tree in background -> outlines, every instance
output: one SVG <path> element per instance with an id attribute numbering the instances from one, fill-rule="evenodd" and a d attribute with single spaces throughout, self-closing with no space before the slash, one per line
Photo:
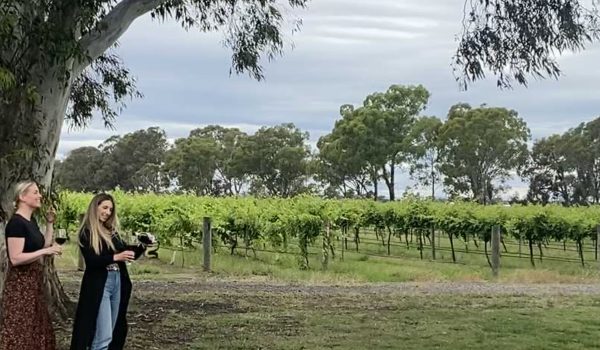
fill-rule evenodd
<path id="1" fill-rule="evenodd" d="M 55 182 L 58 187 L 76 191 L 96 191 L 113 189 L 117 187 L 127 191 L 156 192 L 164 191 L 170 185 L 167 175 L 163 169 L 164 160 L 168 145 L 165 132 L 161 129 L 156 127 L 152 127 L 145 130 L 139 130 L 122 136 L 116 135 L 105 140 L 98 148 L 90 147 L 83 147 L 72 150 L 62 162 L 58 163 Z"/>
<path id="2" fill-rule="evenodd" d="M 82 147 L 72 150 L 69 154 L 67 158 L 56 163 L 54 179 L 57 187 L 77 191 L 82 191 L 91 192 L 101 188 L 98 177 L 98 172 L 102 165 L 102 160 L 103 154 L 97 147 Z"/>
<path id="3" fill-rule="evenodd" d="M 528 198 L 532 201 L 542 204 L 546 204 L 553 199 L 557 199 L 569 206 L 572 203 L 575 190 L 577 186 L 577 178 L 575 174 L 572 158 L 569 154 L 569 136 L 553 135 L 552 136 L 538 140 L 534 144 L 531 152 L 530 165 L 526 172 L 529 182 Z"/>
<path id="4" fill-rule="evenodd" d="M 556 134 L 536 141 L 533 146 L 527 169 L 523 176 L 525 180 L 529 182 L 528 198 L 531 202 L 545 204 L 556 199 L 565 205 L 597 203 L 600 201 L 600 135 L 600 117 L 587 123 L 583 123 L 560 135 Z"/>
<path id="5" fill-rule="evenodd" d="M 502 184 L 511 176 L 511 172 L 519 171 L 525 164 L 528 155 L 527 142 L 530 138 L 530 132 L 525 123 L 514 111 L 503 108 L 490 108 L 486 107 L 472 108 L 466 104 L 459 104 L 452 107 L 449 112 L 448 119 L 441 129 L 440 136 L 440 141 L 443 146 L 441 150 L 441 171 L 444 176 L 444 184 L 448 193 L 453 196 L 466 196 L 485 204 L 491 201 L 495 194 L 502 190 Z"/>
<path id="6" fill-rule="evenodd" d="M 368 196 L 371 184 L 369 175 L 365 168 L 365 160 L 361 157 L 360 153 L 352 153 L 348 152 L 349 148 L 347 144 L 348 140 L 340 135 L 335 134 L 336 130 L 339 132 L 339 128 L 331 133 L 321 137 L 317 143 L 318 152 L 314 162 L 314 178 L 324 186 L 325 195 L 330 198 L 342 197 L 347 198 L 361 197 Z"/>
<path id="7" fill-rule="evenodd" d="M 411 137 L 411 131 L 418 115 L 426 106 L 430 93 L 422 86 L 410 86 L 393 85 L 384 93 L 374 93 L 366 97 L 362 107 L 355 108 L 351 105 L 345 105 L 341 107 L 342 120 L 337 121 L 331 134 L 322 139 L 322 148 L 332 145 L 332 149 L 328 150 L 331 162 L 332 150 L 343 156 L 338 158 L 344 165 L 337 165 L 333 168 L 346 171 L 350 169 L 357 174 L 364 173 L 369 174 L 374 193 L 375 200 L 378 196 L 377 191 L 378 180 L 381 178 L 387 186 L 390 200 L 395 200 L 396 170 L 407 163 L 414 153 L 413 141 Z M 338 180 L 349 174 L 339 173 Z M 356 171 L 359 166 L 362 171 Z"/>
<path id="8" fill-rule="evenodd" d="M 151 168 L 159 169 L 163 162 L 168 145 L 166 134 L 163 130 L 157 127 L 152 127 L 145 130 L 141 130 L 111 139 L 109 144 L 104 145 L 104 174 L 107 179 L 112 179 L 108 183 L 104 183 L 104 188 L 113 188 L 117 186 L 127 191 L 132 190 L 136 190 L 147 191 L 143 183 L 138 183 L 134 182 L 135 176 L 141 169 L 150 165 L 155 165 Z M 109 166 L 110 170 L 105 167 Z"/>
<path id="9" fill-rule="evenodd" d="M 294 124 L 289 123 L 271 127 L 263 127 L 254 134 L 244 139 L 235 153 L 233 163 L 233 171 L 238 174 L 247 173 L 250 180 L 250 192 L 259 195 L 263 195 L 287 197 L 302 193 L 308 190 L 306 182 L 309 175 L 309 158 L 310 152 L 306 144 L 309 134 L 297 128 Z"/>
<path id="10" fill-rule="evenodd" d="M 166 168 L 172 178 L 176 180 L 176 184 L 179 189 L 191 191 L 199 195 L 208 195 L 212 193 L 217 163 L 218 151 L 216 142 L 212 138 L 190 137 L 176 140 L 174 148 L 169 151 L 166 158 Z"/>
<path id="11" fill-rule="evenodd" d="M 234 165 L 235 158 L 236 153 L 248 135 L 236 128 L 227 128 L 216 125 L 210 125 L 203 128 L 192 130 L 190 133 L 190 137 L 210 138 L 214 141 L 217 148 L 217 153 L 215 166 L 216 176 L 214 183 L 218 184 L 223 189 L 217 190 L 213 190 L 213 193 L 221 193 L 229 195 L 237 195 L 241 193 L 243 186 L 247 184 L 247 172 L 242 169 L 237 169 Z"/>
<path id="12" fill-rule="evenodd" d="M 435 200 L 436 186 L 441 178 L 440 169 L 440 151 L 443 145 L 440 142 L 440 133 L 444 123 L 438 117 L 420 117 L 413 126 L 410 137 L 413 141 L 412 158 L 410 162 L 410 174 L 412 178 L 422 185 L 431 187 L 431 198 Z"/>

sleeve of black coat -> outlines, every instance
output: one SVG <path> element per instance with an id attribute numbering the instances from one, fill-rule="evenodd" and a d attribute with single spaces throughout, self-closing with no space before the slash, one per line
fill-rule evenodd
<path id="1" fill-rule="evenodd" d="M 110 264 L 114 263 L 114 254 L 111 250 L 107 249 L 102 250 L 98 256 L 91 246 L 90 238 L 90 234 L 88 230 L 83 230 L 80 235 L 80 248 L 85 261 L 86 267 L 92 268 L 105 267 Z"/>
<path id="2" fill-rule="evenodd" d="M 136 259 L 136 260 L 141 256 L 143 255 L 146 249 L 146 246 L 142 244 L 138 244 L 136 248 L 133 250 L 135 255 L 134 259 Z"/>

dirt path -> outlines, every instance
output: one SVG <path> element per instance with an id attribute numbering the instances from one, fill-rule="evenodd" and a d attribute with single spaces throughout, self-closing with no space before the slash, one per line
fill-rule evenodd
<path id="1" fill-rule="evenodd" d="M 205 281 L 179 281 L 175 282 L 145 281 L 134 281 L 134 288 L 141 293 L 153 292 L 176 293 L 180 294 L 199 292 L 233 293 L 237 294 L 252 293 L 315 295 L 381 294 L 419 295 L 438 294 L 479 295 L 569 295 L 600 295 L 600 284 L 514 284 L 492 283 L 450 282 L 435 283 L 431 282 L 415 283 L 380 283 L 342 286 L 328 285 L 286 284 L 264 282 L 226 281 L 209 280 Z"/>

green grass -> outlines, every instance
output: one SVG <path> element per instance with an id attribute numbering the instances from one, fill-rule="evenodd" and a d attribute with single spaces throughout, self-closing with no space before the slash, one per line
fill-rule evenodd
<path id="1" fill-rule="evenodd" d="M 568 310 L 563 307 L 548 307 L 529 300 L 516 301 L 522 305 L 512 305 L 515 301 L 509 298 L 488 300 L 445 298 L 434 299 L 417 297 L 409 300 L 396 300 L 385 303 L 386 308 L 379 310 L 366 303 L 350 304 L 344 311 L 337 308 L 302 309 L 294 310 L 281 309 L 252 312 L 241 315 L 218 315 L 205 320 L 193 319 L 194 324 L 205 329 L 205 335 L 186 348 L 193 349 L 405 349 L 479 349 L 499 348 L 522 349 L 594 349 L 600 346 L 596 331 L 600 325 L 596 316 L 599 310 L 597 306 L 578 306 Z M 167 322 L 179 322 L 180 316 L 174 316 Z"/>
<path id="2" fill-rule="evenodd" d="M 165 317 L 143 332 L 134 328 L 130 342 L 140 349 L 151 344 L 162 349 L 404 349 L 530 349 L 596 349 L 600 347 L 599 328 L 600 297 L 462 296 L 443 295 L 427 296 L 378 295 L 299 295 L 292 293 L 281 294 L 257 291 L 237 292 L 218 291 L 183 294 L 155 294 L 147 297 L 161 299 Z M 134 306 L 133 314 L 153 311 Z M 165 342 L 148 339 L 148 334 L 152 334 Z"/>
<path id="3" fill-rule="evenodd" d="M 428 255 L 422 261 L 417 250 L 394 246 L 396 258 L 378 257 L 387 253 L 376 246 L 368 249 L 360 245 L 361 252 L 344 251 L 344 261 L 340 260 L 341 250 L 325 272 L 320 268 L 320 255 L 311 255 L 310 270 L 299 270 L 296 255 L 257 252 L 257 257 L 232 255 L 221 249 L 213 257 L 213 273 L 202 272 L 200 251 L 186 251 L 184 268 L 179 251 L 173 265 L 169 264 L 173 251 L 160 248 L 161 260 L 142 259 L 128 266 L 134 281 L 134 294 L 129 312 L 130 332 L 127 349 L 371 349 L 512 349 L 600 349 L 599 329 L 600 295 L 579 296 L 454 295 L 448 294 L 426 295 L 410 295 L 374 293 L 364 294 L 350 290 L 343 293 L 332 291 L 315 295 L 295 291 L 293 287 L 284 292 L 272 291 L 269 285 L 282 282 L 298 282 L 304 284 L 348 284 L 370 282 L 415 281 L 483 281 L 493 279 L 484 256 L 460 254 L 458 263 L 452 263 L 445 251 L 435 262 Z M 501 282 L 575 282 L 594 283 L 600 280 L 596 262 L 591 257 L 585 269 L 576 263 L 538 262 L 533 269 L 527 259 L 502 259 Z M 73 295 L 79 287 L 80 273 L 76 272 L 77 257 L 75 244 L 67 244 L 63 256 L 55 260 L 67 291 Z M 67 349 L 70 328 L 68 324 L 58 330 L 59 349 Z M 254 281 L 260 288 L 219 286 L 219 282 L 230 281 L 228 286 L 235 286 L 237 280 Z M 553 254 L 570 254 L 559 250 Z"/>

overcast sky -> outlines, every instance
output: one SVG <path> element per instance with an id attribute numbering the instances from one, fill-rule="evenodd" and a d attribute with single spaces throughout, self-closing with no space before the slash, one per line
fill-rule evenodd
<path id="1" fill-rule="evenodd" d="M 191 129 L 211 124 L 236 127 L 251 133 L 263 126 L 291 122 L 310 133 L 312 142 L 331 131 L 341 104 L 360 104 L 366 95 L 376 91 L 384 91 L 392 84 L 423 84 L 431 93 L 430 103 L 424 114 L 445 117 L 450 106 L 458 102 L 508 107 L 517 110 L 529 125 L 534 139 L 563 131 L 600 115 L 600 46 L 589 47 L 585 52 L 566 55 L 560 58 L 563 75 L 559 80 L 532 81 L 528 88 L 518 87 L 510 91 L 498 90 L 493 77 L 473 84 L 467 92 L 460 91 L 454 79 L 450 65 L 462 19 L 463 0 L 312 0 L 308 9 L 295 12 L 303 21 L 302 31 L 287 36 L 294 47 L 287 49 L 285 55 L 273 62 L 265 62 L 265 81 L 257 82 L 245 76 L 229 76 L 230 52 L 222 46 L 220 35 L 183 31 L 177 24 L 153 22 L 148 16 L 138 19 L 120 41 L 119 53 L 138 80 L 138 87 L 144 95 L 143 99 L 132 101 L 116 122 L 116 130 L 106 130 L 98 120 L 83 132 L 64 128 L 57 157 L 64 157 L 72 149 L 86 145 L 97 146 L 108 137 L 154 126 L 162 127 L 171 139 L 187 136 Z M 398 188 L 401 192 L 410 182 L 406 177 L 399 180 Z M 513 188 L 521 193 L 524 184 L 513 182 Z"/>

